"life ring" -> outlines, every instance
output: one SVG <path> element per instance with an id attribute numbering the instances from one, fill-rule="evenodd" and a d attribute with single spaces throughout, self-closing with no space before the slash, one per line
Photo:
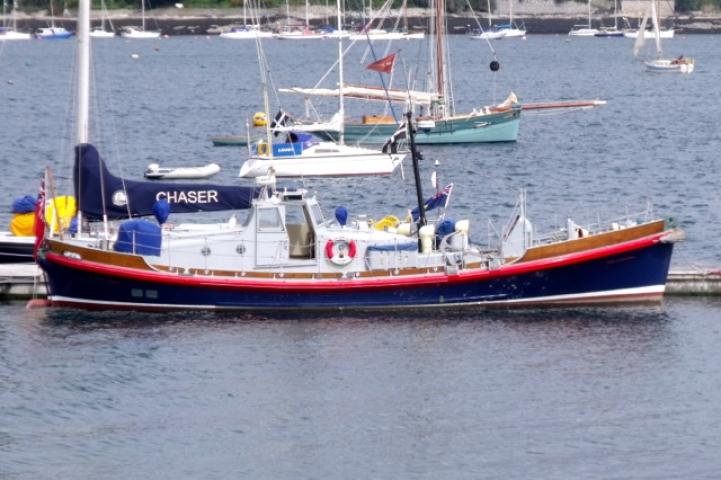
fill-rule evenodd
<path id="1" fill-rule="evenodd" d="M 347 240 L 343 238 L 338 238 L 334 239 L 329 239 L 325 246 L 325 250 L 326 256 L 330 262 L 338 266 L 345 266 L 352 262 L 357 253 L 357 246 L 355 240 Z"/>
<path id="2" fill-rule="evenodd" d="M 269 151 L 269 146 L 267 142 L 260 141 L 257 146 L 257 151 L 258 155 L 263 156 L 264 156 L 268 155 Z"/>

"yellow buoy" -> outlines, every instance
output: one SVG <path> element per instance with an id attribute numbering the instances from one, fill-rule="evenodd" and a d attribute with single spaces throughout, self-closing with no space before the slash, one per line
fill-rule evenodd
<path id="1" fill-rule="evenodd" d="M 253 115 L 252 122 L 252 123 L 254 127 L 259 127 L 266 126 L 267 122 L 267 117 L 265 113 L 263 112 L 257 112 Z"/>

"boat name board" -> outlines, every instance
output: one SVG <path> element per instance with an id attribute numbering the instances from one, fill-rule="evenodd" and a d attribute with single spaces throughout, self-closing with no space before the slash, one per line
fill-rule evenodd
<path id="1" fill-rule="evenodd" d="M 155 196 L 156 201 L 165 198 L 170 204 L 210 204 L 219 202 L 218 196 L 219 194 L 217 190 L 199 190 L 195 191 L 191 190 L 189 191 L 159 191 Z M 117 206 L 122 206 L 127 205 L 127 196 L 123 190 L 114 192 L 112 199 L 112 203 Z"/>
<path id="2" fill-rule="evenodd" d="M 162 191 L 157 193 L 156 200 L 164 198 L 170 203 L 187 203 L 194 204 L 198 203 L 202 204 L 213 203 L 218 203 L 218 191 L 214 190 L 204 190 L 194 191 Z"/>

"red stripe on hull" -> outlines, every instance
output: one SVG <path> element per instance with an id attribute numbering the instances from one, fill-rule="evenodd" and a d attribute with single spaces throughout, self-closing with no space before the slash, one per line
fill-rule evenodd
<path id="1" fill-rule="evenodd" d="M 170 273 L 140 270 L 126 267 L 114 266 L 70 258 L 51 252 L 45 254 L 46 260 L 67 268 L 126 279 L 170 285 L 192 286 L 203 288 L 253 289 L 267 291 L 279 290 L 294 292 L 330 291 L 350 289 L 361 290 L 391 289 L 401 287 L 465 283 L 479 281 L 486 281 L 504 277 L 559 268 L 651 247 L 661 241 L 670 232 L 663 232 L 636 240 L 567 255 L 503 266 L 495 270 L 476 269 L 449 275 L 444 272 L 394 277 L 371 278 L 359 277 L 349 280 L 329 280 L 323 279 L 305 280 L 259 279 L 228 277 L 196 276 L 188 277 Z"/>

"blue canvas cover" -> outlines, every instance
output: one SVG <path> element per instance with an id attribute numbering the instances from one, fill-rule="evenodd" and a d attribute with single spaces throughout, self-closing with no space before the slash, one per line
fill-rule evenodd
<path id="1" fill-rule="evenodd" d="M 141 219 L 134 219 L 122 222 L 119 227 L 118 232 L 117 239 L 114 246 L 114 250 L 120 252 L 159 256 L 162 242 L 162 236 L 161 227 L 154 223 Z"/>
<path id="2" fill-rule="evenodd" d="M 12 206 L 12 214 L 22 214 L 34 212 L 37 200 L 36 198 L 30 195 L 25 195 L 14 200 Z"/>
<path id="3" fill-rule="evenodd" d="M 153 214 L 160 225 L 164 224 L 167 220 L 169 216 L 170 212 L 170 205 L 165 198 L 161 198 L 152 206 Z"/>
<path id="4" fill-rule="evenodd" d="M 74 186 L 79 209 L 88 220 L 101 220 L 103 215 L 103 202 L 109 219 L 118 219 L 132 217 L 153 215 L 153 207 L 159 198 L 166 198 L 173 213 L 189 213 L 203 211 L 218 211 L 250 208 L 253 197 L 257 197 L 259 189 L 255 187 L 231 186 L 212 184 L 153 182 L 125 180 L 111 174 L 100 157 L 96 148 L 90 144 L 81 144 L 76 147 L 76 155 L 74 171 Z"/>

